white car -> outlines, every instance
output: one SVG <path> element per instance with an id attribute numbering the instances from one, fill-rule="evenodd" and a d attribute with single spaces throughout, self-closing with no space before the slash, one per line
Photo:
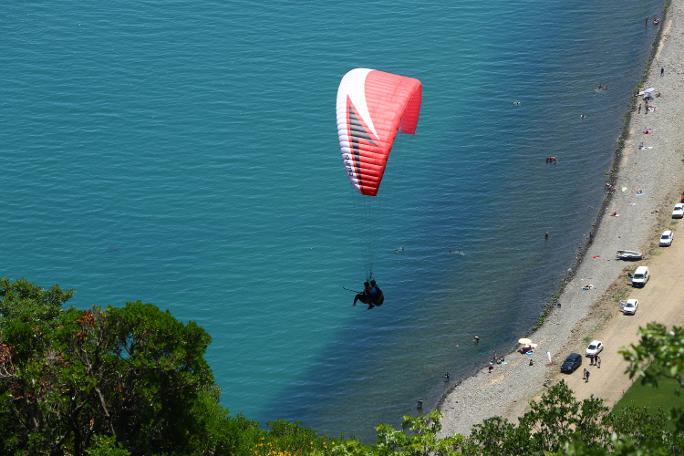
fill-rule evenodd
<path id="1" fill-rule="evenodd" d="M 679 204 L 675 204 L 675 205 L 672 212 L 672 218 L 675 219 L 680 219 L 684 218 L 684 203 L 677 203 Z"/>
<path id="2" fill-rule="evenodd" d="M 604 348 L 602 342 L 598 340 L 593 340 L 588 346 L 586 350 L 586 355 L 589 356 L 594 356 L 599 354 L 603 349 Z"/>
<path id="3" fill-rule="evenodd" d="M 645 286 L 649 279 L 650 279 L 650 275 L 649 270 L 647 266 L 638 266 L 631 278 L 632 286 L 640 288 Z"/>
<path id="4" fill-rule="evenodd" d="M 636 299 L 629 299 L 620 303 L 620 309 L 623 313 L 625 315 L 635 315 L 636 312 L 638 307 L 639 301 Z"/>
<path id="5" fill-rule="evenodd" d="M 661 235 L 659 242 L 659 246 L 663 247 L 667 246 L 671 246 L 673 239 L 673 232 L 670 230 L 665 230 Z"/>

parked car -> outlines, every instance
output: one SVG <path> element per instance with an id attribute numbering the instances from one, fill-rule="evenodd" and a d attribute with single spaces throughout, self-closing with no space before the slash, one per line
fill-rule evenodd
<path id="1" fill-rule="evenodd" d="M 561 373 L 571 374 L 573 372 L 579 367 L 581 366 L 582 362 L 582 356 L 577 353 L 572 353 L 567 356 L 565 360 L 561 366 Z"/>
<path id="2" fill-rule="evenodd" d="M 675 205 L 672 212 L 672 218 L 675 219 L 680 219 L 684 218 L 684 203 L 677 203 L 679 204 L 675 204 Z"/>
<path id="3" fill-rule="evenodd" d="M 620 311 L 625 315 L 635 315 L 636 312 L 638 307 L 639 301 L 636 299 L 628 299 L 628 300 L 620 302 Z"/>
<path id="4" fill-rule="evenodd" d="M 586 355 L 589 356 L 595 356 L 599 354 L 603 349 L 604 347 L 601 341 L 597 340 L 592 340 L 594 341 L 591 341 L 586 350 Z"/>
<path id="5" fill-rule="evenodd" d="M 659 246 L 665 247 L 666 246 L 671 246 L 673 239 L 673 232 L 670 230 L 665 230 L 661 235 L 659 242 Z"/>
<path id="6" fill-rule="evenodd" d="M 632 286 L 637 287 L 644 287 L 650 278 L 649 270 L 647 266 L 639 266 L 635 271 L 631 279 Z"/>

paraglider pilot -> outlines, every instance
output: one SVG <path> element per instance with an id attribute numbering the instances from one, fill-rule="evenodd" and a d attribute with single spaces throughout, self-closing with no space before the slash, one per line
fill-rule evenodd
<path id="1" fill-rule="evenodd" d="M 353 305 L 354 306 L 356 305 L 357 301 L 361 300 L 360 301 L 365 304 L 369 304 L 370 302 L 370 292 L 371 290 L 370 285 L 368 281 L 365 281 L 363 285 L 364 285 L 364 290 L 361 292 L 356 294 L 354 298 Z M 368 307 L 370 308 L 372 305 Z"/>
<path id="2" fill-rule="evenodd" d="M 375 306 L 379 306 L 383 304 L 384 300 L 384 295 L 381 289 L 377 285 L 375 280 L 370 280 L 370 292 L 371 304 Z"/>
<path id="3" fill-rule="evenodd" d="M 363 303 L 368 305 L 368 309 L 378 306 L 382 305 L 384 301 L 384 295 L 381 289 L 376 284 L 375 280 L 371 280 L 370 282 L 366 281 L 364 283 L 364 290 L 361 292 L 356 294 L 354 298 L 353 305 L 355 306 L 357 301 L 361 301 Z"/>

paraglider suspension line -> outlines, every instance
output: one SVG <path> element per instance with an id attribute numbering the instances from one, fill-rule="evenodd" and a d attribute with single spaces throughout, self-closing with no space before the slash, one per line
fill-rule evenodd
<path id="1" fill-rule="evenodd" d="M 373 280 L 373 270 L 375 258 L 375 237 L 376 233 L 375 226 L 376 220 L 374 220 L 374 206 L 376 198 L 374 197 L 364 197 L 364 217 L 366 248 L 367 280 Z"/>

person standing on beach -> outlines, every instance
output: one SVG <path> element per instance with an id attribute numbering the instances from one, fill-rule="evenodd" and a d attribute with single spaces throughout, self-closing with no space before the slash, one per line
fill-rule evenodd
<path id="1" fill-rule="evenodd" d="M 664 75 L 664 67 L 661 67 L 660 74 L 661 77 L 665 76 Z"/>
<path id="2" fill-rule="evenodd" d="M 638 114 L 642 113 L 641 112 L 641 104 L 639 104 L 638 107 Z"/>
<path id="3" fill-rule="evenodd" d="M 600 369 L 601 364 L 601 360 L 599 356 L 597 354 L 596 359 L 596 366 Z"/>

